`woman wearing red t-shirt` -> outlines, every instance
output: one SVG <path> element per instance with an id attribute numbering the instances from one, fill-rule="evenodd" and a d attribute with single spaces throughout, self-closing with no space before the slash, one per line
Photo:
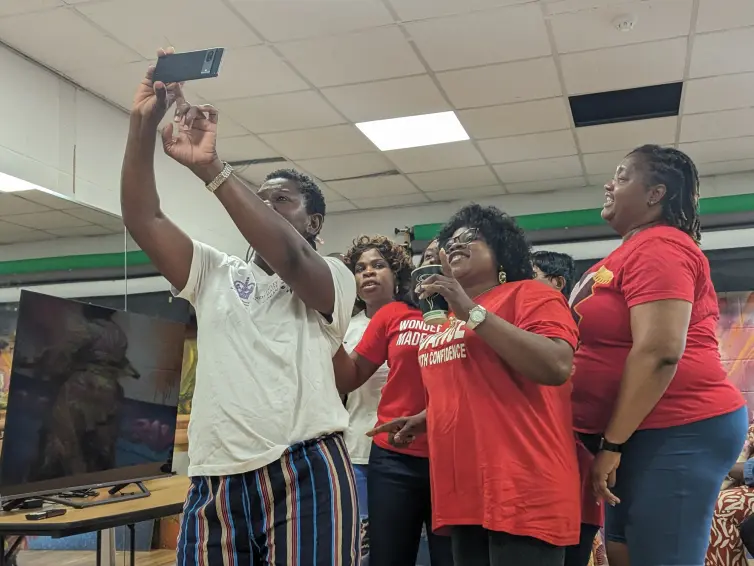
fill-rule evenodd
<path id="1" fill-rule="evenodd" d="M 410 273 L 410 258 L 396 243 L 391 245 L 403 253 L 395 300 L 386 304 L 374 313 L 362 337 L 349 356 L 342 347 L 333 359 L 337 384 L 340 393 L 349 393 L 364 385 L 383 364 L 387 363 L 389 371 L 377 408 L 377 423 L 381 424 L 406 414 L 414 414 L 424 410 L 426 397 L 417 360 L 417 351 L 421 340 L 436 331 L 437 327 L 424 324 L 420 311 L 413 305 L 408 284 Z M 369 566 L 409 565 L 416 563 L 423 525 L 431 520 L 431 509 L 427 440 L 398 448 L 392 444 L 388 434 L 375 435 L 368 462 L 367 497 L 369 504 Z M 350 254 L 346 259 L 353 267 L 360 296 L 377 291 L 369 288 L 389 278 L 390 264 L 381 256 L 378 245 L 359 247 L 360 254 Z M 428 535 L 432 566 L 452 566 L 450 542 L 446 537 Z"/>
<path id="2" fill-rule="evenodd" d="M 426 428 L 429 443 L 432 487 L 433 527 L 450 531 L 455 566 L 479 565 L 562 566 L 567 545 L 578 544 L 580 523 L 580 484 L 572 428 L 569 377 L 578 336 L 576 326 L 562 294 L 533 280 L 530 250 L 526 238 L 514 219 L 493 207 L 470 205 L 460 210 L 440 232 L 441 255 L 447 276 L 432 276 L 423 282 L 423 293 L 440 293 L 448 300 L 453 316 L 440 332 L 424 340 L 419 349 L 419 360 L 427 393 Z M 400 419 L 377 429 L 395 433 L 395 442 L 421 441 L 422 415 Z"/>
<path id="3" fill-rule="evenodd" d="M 730 382 L 720 361 L 716 331 L 719 313 L 708 262 L 700 249 L 699 184 L 697 170 L 690 158 L 676 149 L 647 145 L 632 151 L 618 166 L 615 177 L 605 185 L 605 203 L 601 215 L 624 240 L 619 247 L 587 272 L 571 294 L 573 313 L 579 324 L 581 342 L 574 359 L 573 396 L 574 426 L 588 442 L 596 437 L 601 447 L 591 468 L 594 492 L 611 505 L 606 508 L 606 530 L 610 565 L 626 563 L 625 549 L 615 543 L 627 543 L 631 563 L 638 566 L 703 565 L 719 486 L 737 458 L 748 427 L 743 397 Z"/>

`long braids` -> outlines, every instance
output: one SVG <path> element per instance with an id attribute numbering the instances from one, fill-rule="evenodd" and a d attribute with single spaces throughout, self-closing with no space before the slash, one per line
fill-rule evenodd
<path id="1" fill-rule="evenodd" d="M 665 185 L 667 191 L 665 197 L 662 201 L 662 218 L 669 225 L 677 228 L 692 237 L 698 245 L 701 241 L 701 229 L 699 209 L 699 176 L 696 166 L 688 155 L 678 149 L 649 144 L 637 148 L 630 153 L 641 155 L 646 165 L 649 176 L 648 182 L 654 185 L 660 184 Z"/>

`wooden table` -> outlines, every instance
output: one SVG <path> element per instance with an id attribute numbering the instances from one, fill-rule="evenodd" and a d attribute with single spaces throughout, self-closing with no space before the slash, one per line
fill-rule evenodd
<path id="1" fill-rule="evenodd" d="M 10 512 L 0 512 L 0 566 L 6 566 L 6 562 L 17 550 L 21 537 L 5 552 L 5 541 L 7 536 L 46 536 L 58 538 L 97 531 L 97 565 L 101 566 L 101 531 L 127 525 L 130 531 L 131 541 L 131 566 L 135 560 L 135 524 L 143 521 L 154 520 L 181 513 L 190 482 L 189 478 L 180 475 L 168 478 L 149 481 L 144 483 L 152 494 L 145 498 L 79 509 L 64 507 L 67 511 L 65 515 L 37 521 L 28 521 L 25 516 L 30 510 L 18 510 Z M 102 489 L 98 498 L 108 498 L 107 489 Z M 54 505 L 43 508 L 61 507 Z"/>

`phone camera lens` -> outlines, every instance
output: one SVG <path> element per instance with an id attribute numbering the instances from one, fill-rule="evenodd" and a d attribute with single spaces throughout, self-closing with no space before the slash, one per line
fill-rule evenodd
<path id="1" fill-rule="evenodd" d="M 215 51 L 209 51 L 206 56 L 206 61 L 209 62 L 213 60 Z"/>

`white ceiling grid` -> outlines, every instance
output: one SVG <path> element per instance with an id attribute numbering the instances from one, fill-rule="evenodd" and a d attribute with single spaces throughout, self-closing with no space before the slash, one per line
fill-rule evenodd
<path id="1" fill-rule="evenodd" d="M 754 2 L 750 0 L 1 0 L 0 5 L 0 40 L 126 109 L 134 89 L 156 47 L 170 44 L 180 51 L 219 46 L 227 47 L 220 78 L 190 83 L 187 89 L 194 100 L 211 102 L 221 110 L 219 153 L 230 161 L 284 158 L 285 163 L 250 165 L 241 174 L 258 184 L 270 170 L 287 164 L 322 179 L 330 211 L 378 208 L 515 193 L 532 193 L 601 184 L 627 150 L 641 143 L 673 144 L 690 153 L 704 175 L 754 170 Z M 575 129 L 567 96 L 681 81 L 685 82 L 680 116 Z M 357 122 L 454 110 L 472 140 L 382 153 L 353 126 Z M 635 27 L 625 33 L 615 28 L 616 17 L 633 15 Z"/>
<path id="2" fill-rule="evenodd" d="M 104 236 L 115 234 L 123 234 L 124 229 L 121 218 L 36 190 L 11 193 L 0 193 L 0 245 L 51 240 L 59 238 Z"/>

